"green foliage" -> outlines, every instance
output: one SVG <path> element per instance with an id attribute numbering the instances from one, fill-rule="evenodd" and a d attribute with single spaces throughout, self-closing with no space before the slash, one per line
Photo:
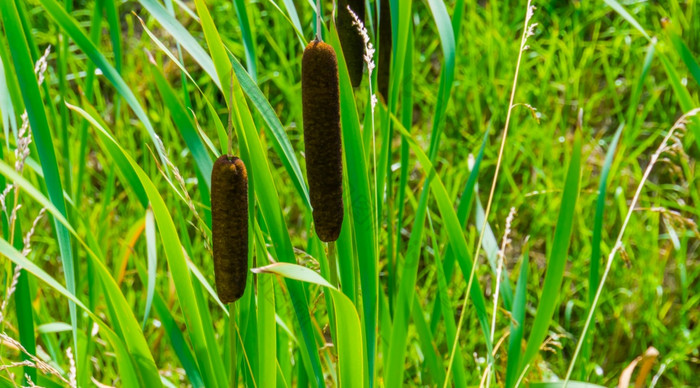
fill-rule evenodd
<path id="1" fill-rule="evenodd" d="M 698 106 L 700 91 L 700 10 L 696 1 L 640 2 L 536 2 L 530 37 L 523 29 L 526 2 L 412 1 L 391 0 L 392 62 L 388 95 L 372 105 L 377 89 L 376 70 L 353 89 L 343 53 L 329 1 L 321 1 L 324 40 L 335 48 L 339 68 L 345 217 L 337 243 L 324 244 L 315 236 L 306 178 L 300 82 L 302 50 L 316 32 L 316 1 L 163 0 L 77 2 L 0 0 L 0 203 L 0 274 L 4 287 L 0 329 L 0 386 L 88 386 L 96 382 L 116 386 L 273 387 L 477 386 L 590 387 L 617 385 L 623 370 L 651 345 L 661 354 L 651 370 L 656 386 L 698 386 L 700 335 L 700 236 L 699 119 L 691 119 L 676 146 L 655 165 L 622 240 L 621 260 L 614 263 L 595 309 L 590 304 L 600 284 L 600 261 L 610 253 L 651 154 L 679 116 Z M 210 178 L 213 160 L 228 149 L 230 139 L 233 153 L 245 161 L 249 179 L 249 272 L 244 296 L 228 307 L 221 303 L 212 285 Z M 365 22 L 371 43 L 376 47 L 378 1 L 369 1 Z M 578 359 L 572 362 L 589 311 L 593 318 Z M 518 211 L 507 232 L 505 221 L 511 207 Z M 50 44 L 45 67 L 34 66 Z M 522 33 L 528 40 L 517 70 Z M 501 160 L 498 151 L 505 131 L 508 135 Z M 36 367 L 45 361 L 55 372 Z M 574 369 L 574 381 L 562 381 Z"/>

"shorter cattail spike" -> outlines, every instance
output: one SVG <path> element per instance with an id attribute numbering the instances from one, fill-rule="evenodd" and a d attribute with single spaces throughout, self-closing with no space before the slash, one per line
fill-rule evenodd
<path id="1" fill-rule="evenodd" d="M 242 296 L 245 289 L 248 270 L 248 187 L 247 170 L 242 160 L 233 156 L 223 155 L 214 162 L 211 179 L 212 237 L 216 287 L 218 296 L 223 303 L 229 303 L 234 302 Z"/>
<path id="2" fill-rule="evenodd" d="M 364 42 L 363 38 L 353 24 L 353 18 L 348 10 L 348 6 L 357 16 L 360 21 L 364 24 L 365 16 L 365 0 L 338 0 L 337 18 L 336 21 L 339 39 L 342 47 L 343 54 L 348 70 L 351 81 L 352 87 L 358 87 L 362 81 L 364 64 Z"/>

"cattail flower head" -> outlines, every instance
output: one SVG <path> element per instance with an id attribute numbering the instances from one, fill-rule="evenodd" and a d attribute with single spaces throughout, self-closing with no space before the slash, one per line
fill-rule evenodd
<path id="1" fill-rule="evenodd" d="M 310 202 L 313 208 L 313 216 L 316 233 L 323 242 L 335 241 L 339 235 L 343 219 L 342 182 L 342 143 L 341 139 L 338 71 L 336 54 L 331 46 L 320 41 L 312 41 L 307 45 L 302 58 L 302 91 L 303 121 L 307 176 L 309 183 Z"/>
<path id="2" fill-rule="evenodd" d="M 353 23 L 358 20 L 364 23 L 365 15 L 365 0 L 339 0 L 338 5 L 338 12 L 336 21 L 339 38 L 350 77 L 352 86 L 355 87 L 359 86 L 362 80 L 363 70 L 364 50 L 365 46 L 363 37 L 359 34 Z M 351 13 L 355 13 L 355 19 Z"/>
<path id="3" fill-rule="evenodd" d="M 214 162 L 211 179 L 212 237 L 216 287 L 219 298 L 224 303 L 234 302 L 242 296 L 245 289 L 248 270 L 248 181 L 246 168 L 242 160 L 233 156 L 223 155 Z"/>

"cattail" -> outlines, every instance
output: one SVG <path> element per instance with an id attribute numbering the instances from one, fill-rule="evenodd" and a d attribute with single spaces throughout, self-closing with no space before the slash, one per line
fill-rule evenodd
<path id="1" fill-rule="evenodd" d="M 365 17 L 365 0 L 341 0 L 338 2 L 337 27 L 338 33 L 344 56 L 350 76 L 352 87 L 358 87 L 362 80 L 364 63 L 363 57 L 364 51 L 364 43 L 363 38 L 359 33 L 353 23 L 353 18 L 347 8 L 349 6 L 352 11 L 356 14 L 360 21 L 364 23 Z"/>
<path id="2" fill-rule="evenodd" d="M 303 119 L 306 165 L 310 196 L 316 233 L 323 242 L 335 241 L 338 237 L 343 219 L 342 180 L 342 145 L 341 141 L 339 91 L 337 58 L 334 49 L 326 43 L 315 40 L 306 45 L 302 59 L 302 95 Z"/>
<path id="3" fill-rule="evenodd" d="M 379 40 L 379 48 L 378 71 L 377 75 L 378 89 L 379 93 L 384 97 L 385 101 L 388 101 L 388 94 L 390 74 L 390 69 L 392 50 L 392 36 L 391 15 L 389 2 L 391 0 L 380 0 Z"/>
<path id="4" fill-rule="evenodd" d="M 214 162 L 211 178 L 211 196 L 213 249 L 216 287 L 219 298 L 224 303 L 234 302 L 241 297 L 245 290 L 248 267 L 248 182 L 246 169 L 242 160 L 233 156 L 223 155 Z"/>

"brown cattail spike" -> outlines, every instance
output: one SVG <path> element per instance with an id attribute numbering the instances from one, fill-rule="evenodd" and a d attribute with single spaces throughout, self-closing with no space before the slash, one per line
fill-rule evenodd
<path id="1" fill-rule="evenodd" d="M 360 34 L 357 27 L 353 25 L 353 18 L 347 8 L 349 6 L 363 24 L 365 19 L 365 0 L 339 0 L 337 14 L 337 29 L 345 60 L 353 87 L 359 86 L 362 80 L 364 63 L 364 43 L 363 38 Z"/>
<path id="2" fill-rule="evenodd" d="M 246 169 L 242 160 L 233 156 L 223 155 L 214 162 L 211 179 L 212 236 L 216 287 L 219 298 L 224 303 L 234 302 L 241 297 L 245 289 L 248 270 L 248 182 Z"/>
<path id="3" fill-rule="evenodd" d="M 309 183 L 309 190 L 316 233 L 323 242 L 335 241 L 339 235 L 343 219 L 342 180 L 342 145 L 341 138 L 339 92 L 337 59 L 334 49 L 326 43 L 314 40 L 306 46 L 302 59 L 302 96 L 304 136 L 307 176 Z"/>
<path id="4" fill-rule="evenodd" d="M 388 95 L 390 75 L 390 68 L 392 52 L 392 28 L 391 23 L 390 0 L 380 0 L 379 40 L 379 52 L 377 80 L 378 84 L 378 91 L 388 103 Z"/>

